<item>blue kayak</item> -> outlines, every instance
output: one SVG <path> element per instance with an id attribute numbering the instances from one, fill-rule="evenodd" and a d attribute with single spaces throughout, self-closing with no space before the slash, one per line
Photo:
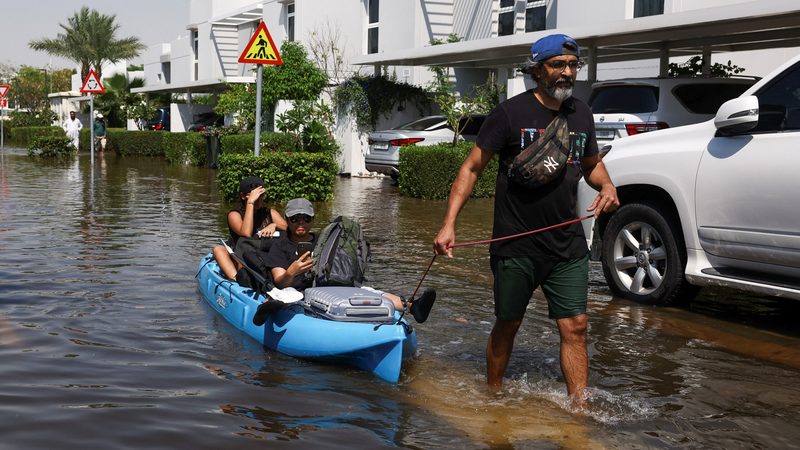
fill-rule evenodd
<path id="1" fill-rule="evenodd" d="M 272 314 L 263 325 L 257 326 L 252 320 L 258 306 L 266 300 L 264 296 L 255 294 L 252 289 L 246 288 L 225 278 L 212 255 L 208 254 L 201 260 L 198 272 L 198 288 L 207 302 L 230 323 L 270 349 L 295 357 L 348 365 L 372 372 L 384 380 L 394 383 L 398 382 L 403 361 L 415 355 L 417 347 L 416 332 L 403 319 L 401 324 L 388 323 L 376 328 L 376 323 L 345 322 L 326 319 L 307 311 L 301 303 L 292 304 Z M 395 318 L 399 320 L 399 312 L 395 312 Z"/>

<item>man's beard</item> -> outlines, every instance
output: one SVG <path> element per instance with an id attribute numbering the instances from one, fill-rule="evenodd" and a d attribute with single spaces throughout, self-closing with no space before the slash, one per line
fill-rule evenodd
<path id="1" fill-rule="evenodd" d="M 560 78 L 551 84 L 541 79 L 540 85 L 543 91 L 558 101 L 562 102 L 571 97 L 573 93 L 574 82 L 570 79 Z"/>

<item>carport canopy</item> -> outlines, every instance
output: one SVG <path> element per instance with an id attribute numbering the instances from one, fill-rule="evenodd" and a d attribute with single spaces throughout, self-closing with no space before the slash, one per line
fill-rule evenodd
<path id="1" fill-rule="evenodd" d="M 597 63 L 650 59 L 660 59 L 660 75 L 665 76 L 670 57 L 704 55 L 705 73 L 709 73 L 711 54 L 716 53 L 800 46 L 800 5 L 797 0 L 772 0 L 752 2 L 602 23 L 580 27 L 545 30 L 490 38 L 366 55 L 354 58 L 353 64 L 381 66 L 440 66 L 482 68 L 513 67 L 522 65 L 530 55 L 530 47 L 539 38 L 555 32 L 571 35 L 580 44 L 588 66 L 588 81 L 596 81 Z"/>

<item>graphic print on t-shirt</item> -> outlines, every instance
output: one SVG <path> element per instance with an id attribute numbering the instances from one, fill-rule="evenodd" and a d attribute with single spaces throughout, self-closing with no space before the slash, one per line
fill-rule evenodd
<path id="1" fill-rule="evenodd" d="M 580 160 L 583 156 L 586 148 L 588 138 L 588 134 L 584 132 L 576 133 L 571 131 L 569 132 L 570 140 L 570 150 L 567 161 L 567 164 L 578 166 L 580 165 Z M 530 128 L 521 128 L 520 151 L 526 148 L 534 142 L 544 131 L 544 129 Z"/>

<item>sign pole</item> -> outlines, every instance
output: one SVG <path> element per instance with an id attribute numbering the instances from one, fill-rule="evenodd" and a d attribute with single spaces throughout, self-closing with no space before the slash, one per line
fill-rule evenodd
<path id="1" fill-rule="evenodd" d="M 260 139 L 262 119 L 262 90 L 263 64 L 278 65 L 284 64 L 281 57 L 266 27 L 265 23 L 261 21 L 240 56 L 238 62 L 245 64 L 257 64 L 257 75 L 255 125 L 254 156 L 260 156 Z"/>
<path id="2" fill-rule="evenodd" d="M 94 112 L 93 95 L 89 93 L 90 103 L 90 122 L 89 120 L 90 128 L 90 159 L 93 165 L 94 161 Z"/>
<path id="3" fill-rule="evenodd" d="M 94 69 L 90 69 L 88 74 L 81 87 L 80 92 L 89 96 L 90 104 L 90 118 L 89 122 L 90 126 L 90 153 L 91 163 L 94 164 L 94 111 L 93 94 L 97 93 L 101 94 L 106 92 L 100 81 L 100 79 L 95 72 Z"/>
<path id="4" fill-rule="evenodd" d="M 262 117 L 262 81 L 263 65 L 258 63 L 257 76 L 256 103 L 256 108 L 255 117 L 256 121 L 255 126 L 255 144 L 254 151 L 255 156 L 260 156 L 260 140 Z"/>
<path id="5" fill-rule="evenodd" d="M 4 149 L 4 119 L 5 103 L 4 101 L 0 101 L 0 149 Z"/>

